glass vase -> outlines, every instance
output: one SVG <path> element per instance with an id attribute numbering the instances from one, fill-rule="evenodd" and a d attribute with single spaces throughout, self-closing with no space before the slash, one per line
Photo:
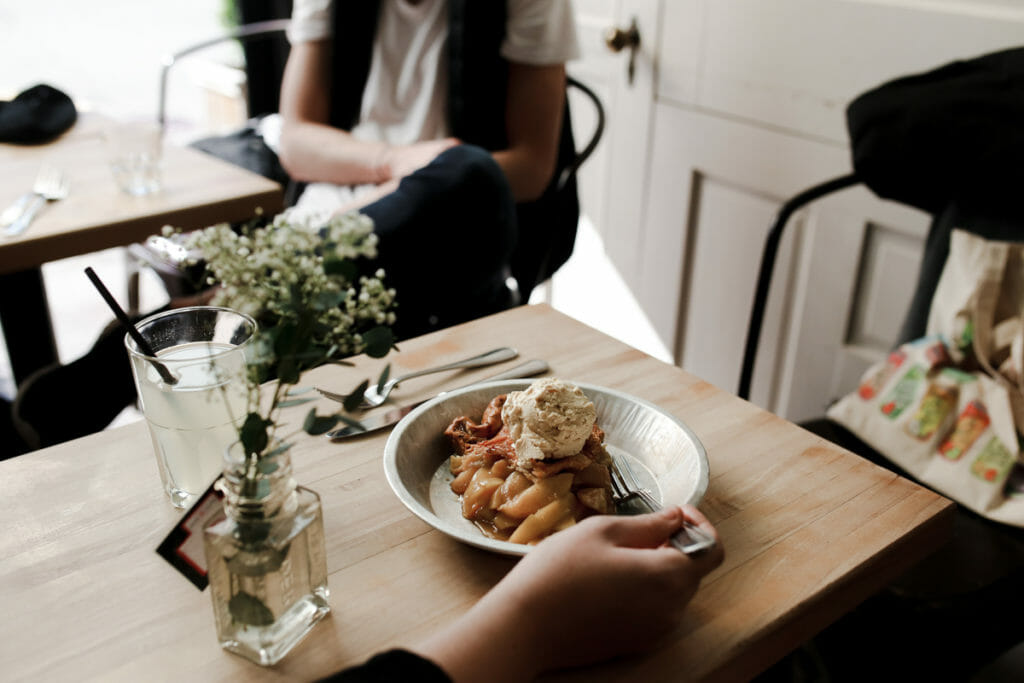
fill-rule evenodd
<path id="1" fill-rule="evenodd" d="M 297 486 L 292 476 L 290 456 L 285 449 L 269 450 L 266 455 L 245 455 L 237 442 L 227 450 L 223 477 L 218 485 L 223 493 L 224 519 L 207 527 L 204 532 L 204 545 L 218 638 L 222 647 L 261 665 L 269 666 L 278 662 L 329 612 L 326 562 L 322 512 L 319 496 L 311 490 Z"/>

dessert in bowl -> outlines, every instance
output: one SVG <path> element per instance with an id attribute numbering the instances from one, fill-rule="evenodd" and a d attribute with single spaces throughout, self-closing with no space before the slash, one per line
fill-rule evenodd
<path id="1" fill-rule="evenodd" d="M 513 531 L 464 516 L 464 497 L 451 487 L 461 473 L 452 473 L 453 455 L 460 457 L 449 430 L 460 417 L 478 425 L 486 422 L 485 412 L 499 396 L 526 391 L 535 383 L 529 380 L 506 380 L 482 383 L 446 393 L 420 406 L 396 425 L 385 446 L 384 466 L 388 482 L 401 501 L 415 514 L 445 534 L 474 546 L 507 554 L 523 555 L 532 546 L 510 541 Z M 613 389 L 578 382 L 572 383 L 593 406 L 594 420 L 604 439 L 599 445 L 616 458 L 626 458 L 642 483 L 664 504 L 697 504 L 703 496 L 708 482 L 708 464 L 704 446 L 688 426 L 679 419 L 644 400 Z M 548 467 L 560 458 L 575 458 L 579 453 L 553 458 L 528 457 L 533 445 L 542 452 L 554 442 L 565 447 L 557 453 L 571 451 L 572 439 L 549 435 L 560 431 L 533 419 L 544 413 L 543 406 L 538 412 L 535 399 L 532 406 L 518 405 L 522 415 L 506 428 L 511 442 L 523 441 L 524 460 L 533 460 L 532 466 Z M 566 508 L 578 513 L 580 507 L 566 499 L 565 477 L 552 493 Z M 600 512 L 597 492 L 585 493 L 592 505 L 583 502 L 584 516 Z M 564 425 L 575 425 L 577 439 L 584 423 L 574 408 Z M 595 480 L 586 479 L 578 486 L 567 489 L 575 495 L 583 489 L 601 489 Z M 563 513 L 554 525 L 569 524 Z M 599 461 L 600 457 L 592 447 L 591 454 Z M 514 453 L 517 467 L 520 454 Z M 593 439 L 593 428 L 586 439 Z M 490 524 L 492 535 L 485 533 Z"/>

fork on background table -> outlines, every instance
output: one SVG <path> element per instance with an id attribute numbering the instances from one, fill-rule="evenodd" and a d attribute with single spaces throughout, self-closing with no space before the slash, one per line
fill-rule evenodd
<path id="1" fill-rule="evenodd" d="M 33 185 L 31 198 L 28 205 L 17 219 L 3 231 L 4 237 L 12 237 L 20 235 L 28 228 L 43 205 L 66 198 L 69 190 L 69 181 L 63 172 L 51 166 L 43 166 L 40 170 Z"/>
<path id="2" fill-rule="evenodd" d="M 647 512 L 660 511 L 663 507 L 647 488 L 640 485 L 629 463 L 623 458 L 611 455 L 611 463 L 609 467 L 612 482 L 613 498 L 618 505 L 635 502 Z M 716 540 L 690 521 L 684 520 L 684 526 L 669 538 L 669 542 L 672 546 L 687 555 L 694 555 L 714 546 Z"/>

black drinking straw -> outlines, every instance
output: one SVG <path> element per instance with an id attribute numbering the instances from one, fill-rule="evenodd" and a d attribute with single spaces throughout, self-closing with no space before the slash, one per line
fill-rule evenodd
<path id="1" fill-rule="evenodd" d="M 85 267 L 85 272 L 120 322 L 145 355 L 155 359 L 157 355 L 113 297 L 91 267 Z M 174 385 L 179 381 L 173 376 L 165 365 L 155 360 L 150 360 L 166 384 Z"/>

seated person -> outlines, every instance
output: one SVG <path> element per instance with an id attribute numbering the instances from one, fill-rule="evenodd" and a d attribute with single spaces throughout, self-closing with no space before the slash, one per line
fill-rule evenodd
<path id="1" fill-rule="evenodd" d="M 537 228 L 519 223 L 516 207 L 539 199 L 551 185 L 559 156 L 565 106 L 565 62 L 578 54 L 571 6 L 567 0 L 521 0 L 505 3 L 477 3 L 464 0 L 388 0 L 354 3 L 326 0 L 296 0 L 289 35 L 292 45 L 281 89 L 280 137 L 265 136 L 293 180 L 308 183 L 291 211 L 314 221 L 357 208 L 374 219 L 379 240 L 379 262 L 398 295 L 398 338 L 416 335 L 507 308 L 517 300 L 507 287 L 516 249 L 530 243 L 519 233 Z M 524 295 L 534 282 L 519 283 Z"/>

